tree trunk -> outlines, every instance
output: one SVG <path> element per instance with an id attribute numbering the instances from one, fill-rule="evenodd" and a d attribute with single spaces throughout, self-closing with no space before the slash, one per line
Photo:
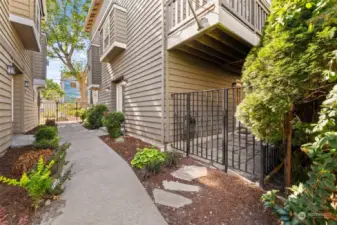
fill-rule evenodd
<path id="1" fill-rule="evenodd" d="M 293 116 L 293 106 L 292 106 L 290 111 L 286 114 L 285 115 L 283 131 L 284 138 L 283 139 L 284 148 L 285 152 L 284 167 L 284 178 L 285 186 L 286 188 L 291 186 L 291 175 L 292 147 L 292 127 L 291 123 Z"/>
<path id="2" fill-rule="evenodd" d="M 81 77 L 81 79 L 78 79 L 78 80 L 80 84 L 80 88 L 81 104 L 84 107 L 88 106 L 87 105 L 87 87 L 86 83 L 87 79 L 87 74 L 86 72 L 82 72 Z"/>

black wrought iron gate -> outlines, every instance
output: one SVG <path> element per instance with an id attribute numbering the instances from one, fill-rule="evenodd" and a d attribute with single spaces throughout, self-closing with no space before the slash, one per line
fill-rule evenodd
<path id="1" fill-rule="evenodd" d="M 190 154 L 206 159 L 224 166 L 226 173 L 229 168 L 252 175 L 259 178 L 261 185 L 263 185 L 264 176 L 269 173 L 280 163 L 281 155 L 281 146 L 270 145 L 258 140 L 235 117 L 237 107 L 244 97 L 243 88 L 230 88 L 193 92 L 172 94 L 171 104 L 173 111 L 171 115 L 172 120 L 171 125 L 170 137 L 172 142 L 172 147 Z"/>
<path id="2" fill-rule="evenodd" d="M 85 103 L 77 102 L 62 103 L 55 101 L 48 101 L 44 102 L 41 102 L 39 106 L 39 122 L 40 124 L 44 124 L 47 119 L 54 120 L 58 122 L 65 121 L 76 121 L 80 120 L 80 113 L 81 109 L 87 108 L 89 104 Z"/>

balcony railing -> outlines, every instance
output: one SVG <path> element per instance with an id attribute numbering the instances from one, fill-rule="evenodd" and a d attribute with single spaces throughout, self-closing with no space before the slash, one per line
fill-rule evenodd
<path id="1" fill-rule="evenodd" d="M 264 0 L 191 0 L 192 6 L 197 15 L 207 14 L 207 12 L 213 9 L 217 5 L 221 6 L 219 10 L 225 9 L 255 32 L 261 34 L 263 27 L 269 13 L 269 4 Z M 171 33 L 193 20 L 193 15 L 188 0 L 170 0 L 167 2 L 168 24 L 168 33 Z M 212 13 L 218 13 L 217 11 Z"/>
<path id="2" fill-rule="evenodd" d="M 193 16 L 192 11 L 189 5 L 188 0 L 171 0 L 167 2 L 168 23 L 168 27 L 169 33 L 174 31 L 178 28 L 189 22 L 191 20 L 193 20 Z M 191 0 L 192 6 L 192 8 L 199 14 L 203 12 L 201 11 L 205 11 L 207 3 L 213 1 L 214 3 L 214 0 L 193 0 L 192 2 Z"/>
<path id="3" fill-rule="evenodd" d="M 256 32 L 260 34 L 261 34 L 264 25 L 268 15 L 269 15 L 269 8 L 268 3 L 263 0 L 221 0 L 221 3 L 223 7 L 224 7 L 249 27 Z"/>

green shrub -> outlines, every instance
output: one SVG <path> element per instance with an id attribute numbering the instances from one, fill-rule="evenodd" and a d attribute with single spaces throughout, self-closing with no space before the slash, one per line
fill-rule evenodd
<path id="1" fill-rule="evenodd" d="M 54 150 L 58 148 L 59 146 L 59 138 L 57 135 L 55 138 L 51 140 L 45 139 L 39 140 L 41 141 L 36 141 L 33 143 L 33 147 L 35 147 L 37 149 L 50 149 Z"/>
<path id="2" fill-rule="evenodd" d="M 317 138 L 315 143 L 303 145 L 302 149 L 310 158 L 313 162 L 311 170 L 308 174 L 309 179 L 305 182 L 291 188 L 292 193 L 283 203 L 278 203 L 276 195 L 277 191 L 269 191 L 262 196 L 265 206 L 272 209 L 274 213 L 278 215 L 285 225 L 288 224 L 307 224 L 311 225 L 315 224 L 319 225 L 332 224 L 337 224 L 337 216 L 336 201 L 333 196 L 337 194 L 336 184 L 337 166 L 337 132 L 328 132 L 321 138 Z"/>
<path id="3" fill-rule="evenodd" d="M 132 167 L 134 167 L 138 169 L 144 169 L 148 172 L 150 172 L 154 173 L 158 172 L 160 168 L 165 162 L 167 157 L 165 153 L 163 153 L 156 149 L 148 148 L 144 148 L 143 150 L 139 150 L 135 155 L 132 161 L 131 162 Z"/>
<path id="4" fill-rule="evenodd" d="M 1 182 L 5 184 L 15 186 L 19 186 L 27 190 L 27 191 L 33 202 L 34 207 L 37 208 L 39 203 L 39 200 L 44 197 L 47 193 L 47 192 L 51 187 L 52 183 L 51 172 L 51 168 L 54 164 L 54 161 L 52 161 L 47 165 L 45 165 L 43 160 L 41 156 L 38 162 L 37 168 L 36 170 L 32 170 L 28 175 L 24 173 L 19 181 L 15 179 L 12 179 L 4 177 L 0 177 L 0 182 Z"/>
<path id="5" fill-rule="evenodd" d="M 101 127 L 102 127 L 102 120 L 104 116 L 105 113 L 108 112 L 108 109 L 106 105 L 104 105 L 100 104 L 102 105 L 97 105 L 90 108 L 87 113 L 87 118 L 86 118 L 84 126 L 89 129 L 97 129 Z"/>
<path id="6" fill-rule="evenodd" d="M 87 117 L 88 110 L 84 109 L 81 109 L 79 112 L 79 114 L 81 121 L 85 121 L 85 120 Z"/>
<path id="7" fill-rule="evenodd" d="M 103 124 L 107 129 L 111 137 L 116 138 L 122 135 L 121 128 L 121 126 L 125 119 L 123 113 L 119 112 L 114 112 L 107 114 L 103 119 Z"/>
<path id="8" fill-rule="evenodd" d="M 37 132 L 35 134 L 36 141 L 38 142 L 42 140 L 50 140 L 54 139 L 57 135 L 57 131 L 56 127 L 46 126 L 39 128 Z"/>

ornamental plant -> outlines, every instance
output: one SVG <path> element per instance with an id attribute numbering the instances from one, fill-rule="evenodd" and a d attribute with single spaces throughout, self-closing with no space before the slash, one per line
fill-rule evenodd
<path id="1" fill-rule="evenodd" d="M 156 149 L 152 148 L 145 148 L 143 149 L 138 151 L 131 162 L 132 167 L 139 169 L 144 169 L 148 172 L 153 173 L 157 173 L 160 169 L 161 166 L 165 163 L 166 159 L 167 158 L 165 153 L 163 153 Z"/>
<path id="2" fill-rule="evenodd" d="M 57 135 L 57 128 L 53 126 L 42 126 L 44 127 L 40 127 L 35 134 L 35 138 L 37 142 L 41 141 L 42 140 L 53 140 Z"/>
<path id="3" fill-rule="evenodd" d="M 112 138 L 116 138 L 122 135 L 121 127 L 123 122 L 124 122 L 125 118 L 122 112 L 113 112 L 112 113 L 108 113 L 103 119 L 103 125 L 106 127 L 109 134 Z"/>
<path id="4" fill-rule="evenodd" d="M 33 202 L 33 207 L 37 208 L 39 204 L 39 200 L 45 196 L 50 188 L 52 184 L 51 171 L 51 169 L 55 162 L 53 160 L 47 165 L 45 165 L 42 157 L 41 156 L 38 162 L 37 167 L 37 168 L 31 171 L 29 174 L 25 173 L 22 176 L 20 180 L 12 179 L 1 176 L 0 177 L 0 182 L 1 182 L 8 185 L 14 186 L 18 186 L 23 188 L 26 189 Z"/>
<path id="5" fill-rule="evenodd" d="M 98 104 L 100 105 L 96 105 L 90 108 L 87 113 L 87 117 L 84 122 L 84 126 L 89 129 L 97 129 L 101 127 L 102 127 L 102 122 L 104 115 L 104 114 L 108 112 L 108 108 L 107 106 L 103 104 Z"/>
<path id="6" fill-rule="evenodd" d="M 336 81 L 337 76 L 335 64 L 337 44 L 336 37 L 337 28 L 336 24 L 337 16 L 337 0 L 273 0 L 269 17 L 259 45 L 252 49 L 245 61 L 242 80 L 246 86 L 253 87 L 246 89 L 246 97 L 238 107 L 237 116 L 240 121 L 251 130 L 254 135 L 260 139 L 272 142 L 282 140 L 284 130 L 283 123 L 287 113 L 294 114 L 298 117 L 301 117 L 295 113 L 301 110 L 301 104 L 324 98 Z M 334 78 L 332 83 L 327 82 L 327 78 Z"/>
<path id="7" fill-rule="evenodd" d="M 329 224 L 333 225 L 337 224 L 337 191 L 336 187 L 337 183 L 336 179 L 337 173 L 337 132 L 326 132 L 321 138 L 317 138 L 315 143 L 303 145 L 302 150 L 307 153 L 307 154 L 313 162 L 311 170 L 308 174 L 309 178 L 306 182 L 290 188 L 292 193 L 283 203 L 278 203 L 279 201 L 276 195 L 278 191 L 269 191 L 262 196 L 265 206 L 272 209 L 274 213 L 279 216 L 284 225 L 300 224 L 315 225 L 324 225 Z"/>

